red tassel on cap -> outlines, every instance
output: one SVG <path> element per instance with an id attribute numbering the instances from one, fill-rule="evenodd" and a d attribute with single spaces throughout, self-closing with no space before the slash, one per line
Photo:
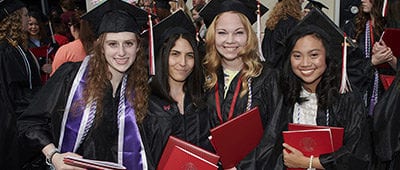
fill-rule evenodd
<path id="1" fill-rule="evenodd" d="M 153 26 L 152 22 L 151 15 L 152 14 L 148 13 L 149 23 L 149 74 L 151 75 L 155 75 L 155 68 L 154 47 L 153 30 Z"/>
<path id="2" fill-rule="evenodd" d="M 348 78 L 347 71 L 347 36 L 345 32 L 344 34 L 344 41 L 342 47 L 342 64 L 341 75 L 342 75 L 339 92 L 342 94 L 346 93 L 350 91 L 352 91 L 350 82 Z"/>

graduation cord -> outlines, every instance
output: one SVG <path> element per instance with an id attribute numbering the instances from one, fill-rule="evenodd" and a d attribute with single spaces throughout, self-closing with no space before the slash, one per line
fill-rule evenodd
<path id="1" fill-rule="evenodd" d="M 372 24 L 370 20 L 366 22 L 365 41 L 365 57 L 367 58 L 371 58 L 371 49 L 373 45 L 374 41 Z M 375 68 L 374 71 L 374 81 L 372 93 L 370 101 L 370 105 L 368 113 L 371 117 L 373 115 L 373 111 L 375 106 L 378 101 L 378 91 L 379 75 L 377 70 Z M 365 99 L 367 102 L 368 98 L 368 97 L 366 97 Z M 367 92 L 366 91 L 366 96 L 368 96 L 367 94 L 369 93 Z"/>
<path id="2" fill-rule="evenodd" d="M 246 111 L 249 111 L 251 109 L 252 101 L 252 88 L 251 86 L 252 82 L 252 78 L 249 78 L 248 81 L 248 99 L 246 109 Z"/>
<path id="3" fill-rule="evenodd" d="M 236 87 L 234 93 L 233 100 L 232 100 L 228 116 L 228 120 L 232 119 L 233 115 L 234 107 L 235 107 L 237 98 L 240 90 L 241 84 L 241 77 L 243 76 L 240 76 L 236 85 Z M 221 110 L 219 94 L 219 88 L 218 81 L 215 86 L 215 95 L 216 107 L 217 115 L 219 119 L 221 124 L 223 123 L 223 119 Z M 252 81 L 250 77 L 248 80 L 248 98 L 246 107 L 246 111 L 250 110 L 252 101 L 252 92 L 251 83 Z"/>
<path id="4" fill-rule="evenodd" d="M 7 39 L 11 45 L 13 45 L 17 50 L 19 52 L 23 59 L 26 70 L 28 75 L 29 81 L 29 86 L 31 90 L 33 88 L 32 81 L 32 72 L 30 66 L 30 64 L 25 53 L 20 46 L 20 45 L 17 44 L 16 41 L 13 40 L 7 37 Z"/>

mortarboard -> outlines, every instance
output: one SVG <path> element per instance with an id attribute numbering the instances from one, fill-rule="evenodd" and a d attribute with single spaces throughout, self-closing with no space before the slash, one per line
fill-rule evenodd
<path id="1" fill-rule="evenodd" d="M 308 0 L 309 2 L 307 4 L 304 8 L 307 9 L 311 9 L 316 8 L 320 10 L 322 10 L 322 8 L 330 9 L 327 7 L 327 6 L 318 1 L 312 0 Z"/>
<path id="2" fill-rule="evenodd" d="M 25 4 L 18 0 L 0 0 L 0 21 L 1 21 L 5 18 L 10 14 L 17 10 L 23 8 L 21 7 L 25 7 Z"/>
<path id="3" fill-rule="evenodd" d="M 158 55 L 157 51 L 168 37 L 174 34 L 187 33 L 188 33 L 192 34 L 195 38 L 196 30 L 192 21 L 189 17 L 183 10 L 179 10 L 177 11 L 161 21 L 160 23 L 156 24 L 153 28 L 154 43 L 155 49 L 155 54 Z"/>
<path id="4" fill-rule="evenodd" d="M 189 33 L 195 37 L 196 31 L 193 23 L 189 16 L 185 14 L 185 12 L 181 9 L 174 13 L 164 19 L 154 26 L 150 26 L 150 29 L 142 33 L 142 36 L 146 36 L 149 41 L 149 63 L 150 75 L 155 75 L 155 69 L 154 65 L 155 59 L 154 61 L 155 56 L 158 56 L 159 50 L 164 42 L 169 37 L 174 34 Z"/>
<path id="5" fill-rule="evenodd" d="M 340 63 L 342 63 L 342 77 L 340 91 L 341 93 L 345 93 L 346 91 L 351 90 L 347 76 L 347 47 L 353 48 L 353 49 L 357 47 L 357 45 L 349 39 L 347 39 L 345 34 L 329 17 L 320 10 L 315 9 L 311 9 L 308 15 L 305 16 L 292 30 L 286 38 L 286 45 L 289 45 L 293 40 L 298 38 L 298 34 L 299 35 L 306 32 L 317 32 L 326 39 L 329 44 L 326 50 L 332 57 L 334 59 Z M 344 41 L 346 41 L 346 45 L 344 47 Z"/>
<path id="6" fill-rule="evenodd" d="M 249 20 L 251 24 L 252 24 L 257 21 L 257 4 L 258 4 L 257 0 L 211 0 L 210 2 L 205 5 L 205 7 L 198 13 L 202 16 L 207 27 L 209 27 L 209 26 L 215 17 L 219 14 L 223 12 L 232 11 L 237 11 L 245 15 Z M 268 10 L 268 8 L 261 4 L 260 5 L 260 15 L 261 15 L 265 14 Z"/>
<path id="7" fill-rule="evenodd" d="M 98 36 L 103 33 L 108 32 L 121 32 L 125 31 L 129 32 L 140 33 L 142 29 L 146 26 L 147 22 L 148 14 L 147 12 L 135 6 L 120 0 L 108 0 L 93 9 L 82 16 L 82 19 L 86 20 L 93 25 L 96 36 Z"/>

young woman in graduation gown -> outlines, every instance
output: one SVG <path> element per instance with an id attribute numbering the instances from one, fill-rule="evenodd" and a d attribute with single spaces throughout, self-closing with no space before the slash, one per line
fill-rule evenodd
<path id="1" fill-rule="evenodd" d="M 85 15 L 84 18 L 96 24 L 98 39 L 94 46 L 94 54 L 87 57 L 83 62 L 75 63 L 67 63 L 61 66 L 38 94 L 27 110 L 20 118 L 18 126 L 21 137 L 33 151 L 41 150 L 46 159 L 46 163 L 55 168 L 78 168 L 64 163 L 63 159 L 67 156 L 78 157 L 113 162 L 123 165 L 128 169 L 147 169 L 146 157 L 137 124 L 141 122 L 147 110 L 148 86 L 148 74 L 145 66 L 146 60 L 139 36 L 139 27 L 134 16 L 130 12 L 140 9 L 119 0 L 108 0 Z M 126 10 L 116 10 L 121 8 Z"/>
<path id="2" fill-rule="evenodd" d="M 379 75 L 381 74 L 390 75 L 395 75 L 395 72 L 397 60 L 393 55 L 391 50 L 380 38 L 384 30 L 386 22 L 382 15 L 383 1 L 373 0 L 363 0 L 360 6 L 360 12 L 355 18 L 355 22 L 350 22 L 344 26 L 344 30 L 350 38 L 354 39 L 358 45 L 360 55 L 351 57 L 356 57 L 361 58 L 354 64 L 358 65 L 356 69 L 351 69 L 358 75 L 363 75 L 361 76 L 352 76 L 350 81 L 358 88 L 362 95 L 362 99 L 364 100 L 364 104 L 367 110 L 369 120 L 372 116 L 375 104 L 379 102 L 385 90 Z M 388 67 L 381 66 L 386 63 Z"/>
<path id="3" fill-rule="evenodd" d="M 39 89 L 41 85 L 40 81 L 39 68 L 38 63 L 27 49 L 26 34 L 25 34 L 28 24 L 27 10 L 22 2 L 18 1 L 5 0 L 5 1 L 0 2 L 0 107 L 1 111 L 0 116 L 0 165 L 6 169 L 20 169 L 19 164 L 23 164 L 26 159 L 22 157 L 18 158 L 18 148 L 22 147 L 18 145 L 17 138 L 16 121 L 29 104 L 34 95 Z"/>
<path id="4" fill-rule="evenodd" d="M 340 81 L 340 56 L 333 56 L 333 50 L 341 50 L 332 48 L 332 42 L 327 42 L 332 38 L 320 28 L 309 24 L 305 24 L 309 26 L 296 29 L 289 37 L 287 43 L 287 49 L 285 53 L 286 59 L 283 69 L 281 87 L 285 97 L 285 107 L 280 114 L 274 114 L 267 124 L 265 135 L 268 136 L 261 141 L 262 146 L 258 153 L 258 169 L 270 169 L 303 168 L 332 169 L 360 169 L 367 168 L 370 160 L 371 148 L 370 138 L 364 108 L 357 92 L 339 93 Z M 288 123 L 294 123 L 340 127 L 344 128 L 343 146 L 339 150 L 313 158 L 304 156 L 300 151 L 284 142 L 282 132 L 288 130 Z"/>
<path id="5" fill-rule="evenodd" d="M 201 61 L 198 51 L 195 36 L 195 29 L 189 17 L 181 10 L 179 10 L 154 27 L 155 50 L 157 55 L 156 60 L 155 76 L 152 77 L 148 113 L 143 121 L 141 128 L 142 135 L 148 156 L 149 169 L 156 169 L 158 165 L 169 136 L 174 136 L 190 143 L 212 151 L 212 147 L 208 140 L 210 125 L 210 113 L 204 99 L 204 95 L 202 83 L 204 79 Z"/>
<path id="6" fill-rule="evenodd" d="M 205 86 L 207 93 L 207 103 L 213 111 L 212 116 L 213 128 L 255 107 L 259 108 L 261 120 L 264 126 L 267 121 L 268 115 L 274 113 L 277 106 L 282 104 L 277 89 L 277 71 L 267 67 L 263 67 L 258 54 L 258 42 L 256 34 L 250 24 L 255 22 L 255 14 L 252 8 L 247 8 L 241 1 L 231 0 L 216 4 L 225 10 L 218 13 L 213 16 L 209 14 L 214 12 L 212 8 L 202 10 L 200 14 L 205 20 L 208 27 L 206 38 L 206 55 L 204 61 L 206 78 L 205 82 Z M 235 167 L 239 169 L 254 169 L 255 161 L 255 152 L 252 152 Z M 241 4 L 236 7 L 235 4 Z M 213 3 L 214 0 L 208 3 Z M 256 4 L 256 1 L 251 2 Z"/>

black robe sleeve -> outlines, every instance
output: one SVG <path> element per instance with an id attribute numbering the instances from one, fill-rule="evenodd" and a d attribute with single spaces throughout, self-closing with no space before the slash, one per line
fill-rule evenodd
<path id="1" fill-rule="evenodd" d="M 24 155 L 18 155 L 21 150 L 17 140 L 17 132 L 16 121 L 18 117 L 24 111 L 31 101 L 34 95 L 41 87 L 39 73 L 39 69 L 33 57 L 30 53 L 24 52 L 25 56 L 18 52 L 16 48 L 3 39 L 0 42 L 0 110 L 1 108 L 0 117 L 0 165 L 6 169 L 19 169 L 18 164 L 23 164 L 25 161 Z"/>
<path id="2" fill-rule="evenodd" d="M 141 125 L 141 135 L 145 146 L 148 164 L 150 169 L 156 169 L 164 148 L 170 135 L 177 135 L 173 133 L 177 131 L 177 130 L 175 125 L 179 124 L 178 113 L 177 115 L 178 109 L 176 104 L 170 104 L 162 100 L 157 97 L 152 95 L 149 100 L 149 106 L 148 113 L 143 121 Z"/>
<path id="3" fill-rule="evenodd" d="M 339 101 L 330 108 L 329 111 L 330 116 L 329 126 L 343 127 L 344 131 L 343 146 L 338 150 L 329 154 L 320 155 L 320 162 L 325 169 L 367 169 L 371 160 L 372 148 L 370 132 L 365 110 L 360 97 L 357 92 L 345 94 L 341 95 Z M 324 112 L 320 110 L 317 117 L 317 125 L 326 125 L 326 120 Z"/>
<path id="4" fill-rule="evenodd" d="M 62 117 L 70 89 L 74 78 L 78 70 L 80 63 L 66 63 L 68 64 L 63 64 L 49 80 L 46 84 L 38 93 L 27 109 L 20 117 L 18 121 L 18 128 L 20 140 L 26 143 L 33 152 L 40 152 L 43 147 L 53 142 L 57 147 L 58 143 L 59 130 L 61 125 Z"/>
<path id="5" fill-rule="evenodd" d="M 283 58 L 282 54 L 284 46 L 284 42 L 286 37 L 294 26 L 299 22 L 292 16 L 288 16 L 287 19 L 281 19 L 276 25 L 274 30 L 270 30 L 267 28 L 265 28 L 264 35 L 262 42 L 262 51 L 267 63 L 274 67 L 275 68 L 279 68 L 282 66 L 283 62 Z"/>
<path id="6" fill-rule="evenodd" d="M 400 97 L 400 74 L 398 73 L 395 79 L 390 87 L 384 94 L 381 101 L 377 104 L 374 111 L 373 124 L 373 134 L 375 153 L 381 161 L 392 161 L 392 169 L 400 169 L 399 161 L 400 163 L 400 113 L 400 103 L 399 105 Z M 395 164 L 397 160 L 397 165 Z"/>

